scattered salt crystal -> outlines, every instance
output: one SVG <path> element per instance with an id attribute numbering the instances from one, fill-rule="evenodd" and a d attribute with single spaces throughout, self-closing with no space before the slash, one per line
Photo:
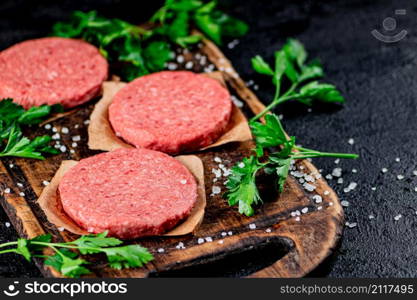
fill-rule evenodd
<path id="1" fill-rule="evenodd" d="M 19 194 L 22 198 L 23 196 L 24 198 L 25 194 L 24 192 L 20 192 Z"/>
<path id="2" fill-rule="evenodd" d="M 314 203 L 321 203 L 322 201 L 322 197 L 319 195 L 315 195 L 311 198 L 316 202 Z"/>
<path id="3" fill-rule="evenodd" d="M 177 62 L 179 63 L 183 63 L 184 61 L 184 56 L 180 55 L 179 54 L 176 58 Z"/>
<path id="4" fill-rule="evenodd" d="M 329 180 L 333 179 L 333 176 L 330 174 L 328 174 L 324 177 Z"/>
<path id="5" fill-rule="evenodd" d="M 329 202 L 328 204 L 329 206 L 333 206 L 334 203 L 333 202 Z"/>
<path id="6" fill-rule="evenodd" d="M 415 186 L 414 191 L 417 192 L 417 187 L 416 188 Z"/>
<path id="7" fill-rule="evenodd" d="M 52 131 L 56 133 L 58 130 L 55 126 L 54 128 L 53 126 Z"/>
<path id="8" fill-rule="evenodd" d="M 252 223 L 253 224 L 249 224 L 249 228 L 253 230 L 254 229 L 256 229 L 256 224 Z"/>
<path id="9" fill-rule="evenodd" d="M 221 236 L 225 237 L 227 234 L 227 232 L 223 232 L 222 231 Z"/>
<path id="10" fill-rule="evenodd" d="M 341 200 L 341 205 L 344 207 L 348 207 L 349 206 L 349 202 L 345 200 L 343 200 L 342 202 Z"/>
<path id="11" fill-rule="evenodd" d="M 336 164 L 339 164 L 340 160 L 341 159 L 337 159 L 333 162 Z"/>
<path id="12" fill-rule="evenodd" d="M 304 183 L 304 185 L 303 185 L 306 190 L 311 192 L 315 190 L 316 188 L 317 187 L 313 185 L 308 183 Z"/>
<path id="13" fill-rule="evenodd" d="M 168 63 L 167 66 L 168 70 L 176 70 L 178 68 L 177 64 L 176 64 L 172 62 Z"/>
<path id="14" fill-rule="evenodd" d="M 305 207 L 300 211 L 305 214 L 306 213 L 307 213 L 309 209 L 307 208 L 309 207 Z"/>
<path id="15" fill-rule="evenodd" d="M 417 176 L 417 170 L 414 170 L 413 173 L 414 176 Z"/>
<path id="16" fill-rule="evenodd" d="M 166 251 L 162 248 L 158 248 L 157 252 L 159 253 L 163 253 Z"/>
<path id="17" fill-rule="evenodd" d="M 89 121 L 88 119 L 83 122 L 84 125 L 88 125 L 90 123 L 90 119 Z"/>
<path id="18" fill-rule="evenodd" d="M 186 184 L 187 182 L 187 180 L 183 179 L 181 180 L 180 181 L 181 184 Z"/>
<path id="19" fill-rule="evenodd" d="M 57 229 L 62 232 L 63 231 L 66 229 L 63 227 L 58 227 Z"/>
<path id="20" fill-rule="evenodd" d="M 317 210 L 322 210 L 322 206 L 319 206 L 318 205 Z"/>
<path id="21" fill-rule="evenodd" d="M 222 159 L 221 158 L 216 156 L 216 158 L 215 156 L 213 160 L 218 163 L 221 163 L 222 161 Z"/>
<path id="22" fill-rule="evenodd" d="M 330 192 L 326 190 L 326 191 L 323 192 L 324 195 L 329 195 L 330 193 Z"/>
<path id="23" fill-rule="evenodd" d="M 74 136 L 72 137 L 72 141 L 77 142 L 81 140 L 81 136 L 79 135 Z"/>
<path id="24" fill-rule="evenodd" d="M 43 127 L 47 130 L 48 130 L 52 128 L 51 124 L 47 124 Z"/>
<path id="25" fill-rule="evenodd" d="M 54 133 L 56 134 L 52 135 L 52 139 L 56 140 L 60 139 L 60 134 L 58 133 Z"/>
<path id="26" fill-rule="evenodd" d="M 293 217 L 295 217 L 297 215 L 295 211 L 294 211 L 289 214 Z"/>
<path id="27" fill-rule="evenodd" d="M 14 167 L 14 164 L 9 164 L 9 167 L 12 168 Z"/>
<path id="28" fill-rule="evenodd" d="M 234 235 L 233 234 L 233 232 L 232 231 L 228 231 L 228 233 L 226 233 L 230 236 Z"/>
<path id="29" fill-rule="evenodd" d="M 3 191 L 8 194 L 9 193 L 11 192 L 11 189 L 9 188 L 7 188 Z"/>
<path id="30" fill-rule="evenodd" d="M 344 181 L 343 178 L 338 178 L 337 183 L 338 184 L 343 184 Z"/>
<path id="31" fill-rule="evenodd" d="M 369 215 L 368 218 L 370 219 L 374 219 L 375 218 L 374 215 Z"/>
<path id="32" fill-rule="evenodd" d="M 45 186 L 47 186 L 49 183 L 50 182 L 45 180 L 41 183 Z"/>
<path id="33" fill-rule="evenodd" d="M 397 179 L 400 180 L 404 179 L 404 176 L 402 175 L 397 175 Z"/>
<path id="34" fill-rule="evenodd" d="M 310 175 L 307 175 L 303 178 L 308 182 L 314 182 L 315 181 L 314 177 Z"/>
<path id="35" fill-rule="evenodd" d="M 401 216 L 403 215 L 399 214 L 395 216 L 394 219 L 396 221 L 397 221 L 401 218 L 403 217 Z"/>
<path id="36" fill-rule="evenodd" d="M 244 168 L 245 166 L 246 165 L 242 162 L 241 161 L 238 165 L 239 168 Z"/>
<path id="37" fill-rule="evenodd" d="M 240 108 L 244 106 L 244 103 L 236 97 L 232 95 L 231 98 L 232 102 L 238 107 Z"/>
<path id="38" fill-rule="evenodd" d="M 188 61 L 185 65 L 185 68 L 188 69 L 192 69 L 194 64 L 193 63 L 192 61 Z"/>
<path id="39" fill-rule="evenodd" d="M 200 244 L 204 243 L 206 241 L 202 238 L 198 238 L 197 243 Z"/>
<path id="40" fill-rule="evenodd" d="M 346 225 L 350 228 L 353 228 L 357 226 L 357 223 L 355 222 L 351 223 L 349 223 Z"/>
<path id="41" fill-rule="evenodd" d="M 219 194 L 221 192 L 221 188 L 217 186 L 213 186 L 212 189 L 212 194 Z"/>
<path id="42" fill-rule="evenodd" d="M 342 174 L 342 169 L 340 168 L 334 168 L 331 175 L 335 177 L 340 177 Z"/>
<path id="43" fill-rule="evenodd" d="M 74 142 L 70 145 L 74 148 L 75 148 L 79 145 L 75 142 Z"/>
<path id="44" fill-rule="evenodd" d="M 376 187 L 371 187 L 371 190 L 374 191 L 376 190 Z"/>
<path id="45" fill-rule="evenodd" d="M 381 169 L 382 173 L 387 173 L 388 171 L 388 169 L 387 168 L 383 168 Z"/>
<path id="46" fill-rule="evenodd" d="M 352 169 L 352 173 L 357 173 L 357 169 Z"/>
<path id="47" fill-rule="evenodd" d="M 75 124 L 74 127 L 76 129 L 80 128 L 79 127 L 79 124 Z"/>
<path id="48" fill-rule="evenodd" d="M 351 145 L 353 145 L 355 142 L 353 138 L 349 138 L 348 143 Z"/>
<path id="49" fill-rule="evenodd" d="M 8 228 L 12 225 L 8 222 L 5 222 L 5 226 Z"/>
<path id="50" fill-rule="evenodd" d="M 350 190 L 354 190 L 357 186 L 357 183 L 355 182 L 351 182 L 348 187 Z"/>
<path id="51" fill-rule="evenodd" d="M 61 130 L 62 133 L 64 134 L 68 134 L 69 133 L 69 129 L 67 127 L 63 127 Z"/>
<path id="52" fill-rule="evenodd" d="M 185 249 L 184 243 L 183 242 L 179 242 L 177 246 L 176 245 L 176 249 Z"/>
<path id="53" fill-rule="evenodd" d="M 295 220 L 295 221 L 299 222 L 297 221 L 300 221 L 300 217 L 296 217 Z"/>
<path id="54" fill-rule="evenodd" d="M 272 230 L 269 228 L 268 227 L 265 231 L 266 233 L 270 233 Z"/>
<path id="55" fill-rule="evenodd" d="M 219 240 L 218 242 L 219 244 L 223 244 L 224 242 L 224 240 Z"/>
<path id="56" fill-rule="evenodd" d="M 400 158 L 398 157 L 396 158 L 395 159 L 396 162 L 400 162 Z"/>
<path id="57" fill-rule="evenodd" d="M 23 184 L 21 183 L 17 183 L 18 188 L 19 187 L 23 187 Z"/>
<path id="58" fill-rule="evenodd" d="M 211 242 L 214 240 L 210 237 L 206 237 L 205 240 L 207 242 Z"/>
<path id="59" fill-rule="evenodd" d="M 66 146 L 63 145 L 58 149 L 62 152 L 66 152 L 67 149 Z"/>
<path id="60" fill-rule="evenodd" d="M 212 169 L 212 172 L 215 176 L 217 178 L 221 177 L 222 173 L 220 169 Z"/>
<path id="61" fill-rule="evenodd" d="M 71 154 L 74 154 L 75 152 L 74 148 L 73 150 L 72 148 L 70 151 Z"/>

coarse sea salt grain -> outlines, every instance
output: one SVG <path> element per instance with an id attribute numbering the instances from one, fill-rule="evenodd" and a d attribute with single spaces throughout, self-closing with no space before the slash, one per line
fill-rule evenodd
<path id="1" fill-rule="evenodd" d="M 45 186 L 47 186 L 50 182 L 45 180 L 41 183 Z"/>
<path id="2" fill-rule="evenodd" d="M 414 176 L 417 176 L 417 170 L 415 170 L 412 172 Z"/>
<path id="3" fill-rule="evenodd" d="M 202 238 L 198 238 L 197 243 L 200 244 L 204 243 L 206 241 Z"/>
<path id="4" fill-rule="evenodd" d="M 333 162 L 336 164 L 339 164 L 340 160 L 341 159 L 337 159 Z"/>
<path id="5" fill-rule="evenodd" d="M 395 216 L 394 219 L 396 221 L 400 220 L 402 217 L 402 216 L 403 215 L 399 214 Z"/>
<path id="6" fill-rule="evenodd" d="M 180 55 L 179 54 L 176 58 L 177 62 L 179 63 L 183 63 L 184 61 L 184 56 Z"/>
<path id="7" fill-rule="evenodd" d="M 352 145 L 355 143 L 355 142 L 353 138 L 349 138 L 348 141 L 349 144 Z"/>
<path id="8" fill-rule="evenodd" d="M 9 167 L 12 168 L 14 167 L 14 164 L 9 164 Z"/>
<path id="9" fill-rule="evenodd" d="M 374 215 L 369 215 L 368 218 L 370 219 L 374 219 L 375 218 Z"/>
<path id="10" fill-rule="evenodd" d="M 213 160 L 218 163 L 221 163 L 222 161 L 222 159 L 221 158 L 216 156 L 216 158 L 215 156 Z"/>
<path id="11" fill-rule="evenodd" d="M 222 232 L 221 235 L 223 237 L 225 237 L 227 234 L 227 232 Z"/>
<path id="12" fill-rule="evenodd" d="M 183 179 L 181 180 L 180 181 L 181 184 L 186 184 L 187 182 L 187 180 Z"/>
<path id="13" fill-rule="evenodd" d="M 340 177 L 342 174 L 342 169 L 340 168 L 334 168 L 331 175 L 335 177 Z"/>
<path id="14" fill-rule="evenodd" d="M 298 221 L 296 222 L 300 221 L 300 217 L 298 215 L 295 219 L 295 221 Z"/>
<path id="15" fill-rule="evenodd" d="M 195 64 L 191 61 L 189 61 L 185 64 L 185 68 L 188 69 L 192 69 L 194 65 Z"/>
<path id="16" fill-rule="evenodd" d="M 341 200 L 341 205 L 344 207 L 348 207 L 349 206 L 349 202 L 345 200 L 343 200 L 342 202 Z"/>
<path id="17" fill-rule="evenodd" d="M 400 162 L 400 158 L 398 157 L 396 158 L 395 159 L 396 162 Z"/>
<path id="18" fill-rule="evenodd" d="M 175 247 L 178 249 L 185 249 L 184 243 L 183 242 L 179 242 L 177 246 Z"/>
<path id="19" fill-rule="evenodd" d="M 256 229 L 256 224 L 252 223 L 253 224 L 249 224 L 249 228 L 253 230 L 254 229 Z"/>
<path id="20" fill-rule="evenodd" d="M 212 194 L 215 194 L 213 195 L 218 194 L 221 192 L 221 188 L 217 186 L 213 186 L 212 189 Z"/>
<path id="21" fill-rule="evenodd" d="M 56 133 L 57 131 L 58 133 L 58 129 L 56 127 L 52 127 L 52 131 Z"/>
<path id="22" fill-rule="evenodd" d="M 64 134 L 68 134 L 69 133 L 69 129 L 66 127 L 62 127 L 61 132 Z"/>
<path id="23" fill-rule="evenodd" d="M 246 165 L 242 162 L 238 164 L 239 169 L 240 168 L 244 168 L 245 166 Z"/>
<path id="24" fill-rule="evenodd" d="M 344 181 L 343 178 L 338 178 L 337 183 L 338 184 L 343 184 Z"/>
<path id="25" fill-rule="evenodd" d="M 48 130 L 52 128 L 51 124 L 47 124 L 43 127 L 47 130 Z"/>
<path id="26" fill-rule="evenodd" d="M 12 225 L 8 222 L 5 222 L 5 226 L 8 228 Z"/>
<path id="27" fill-rule="evenodd" d="M 309 207 L 304 207 L 305 208 L 301 209 L 301 212 L 305 214 L 306 213 L 307 213 L 309 209 L 307 208 Z"/>
<path id="28" fill-rule="evenodd" d="M 383 173 L 387 173 L 388 171 L 388 169 L 386 168 L 382 168 L 381 171 Z"/>
<path id="29" fill-rule="evenodd" d="M 269 228 L 268 228 L 264 231 L 267 233 L 271 233 L 272 230 Z"/>
<path id="30" fill-rule="evenodd" d="M 207 242 L 211 242 L 214 240 L 210 237 L 206 237 L 205 240 Z"/>
<path id="31" fill-rule="evenodd" d="M 224 242 L 224 240 L 220 240 L 219 239 L 218 244 L 223 244 Z"/>
<path id="32" fill-rule="evenodd" d="M 74 142 L 70 145 L 74 148 L 75 148 L 79 145 L 75 142 Z"/>
<path id="33" fill-rule="evenodd" d="M 322 197 L 319 195 L 315 195 L 311 198 L 316 202 L 314 203 L 321 203 L 322 201 Z"/>
<path id="34" fill-rule="evenodd" d="M 308 183 L 304 183 L 303 186 L 306 190 L 311 192 L 315 190 L 316 188 L 316 186 Z"/>
<path id="35" fill-rule="evenodd" d="M 400 180 L 404 179 L 404 176 L 400 174 L 398 176 L 397 174 L 397 179 Z"/>
<path id="36" fill-rule="evenodd" d="M 25 194 L 24 192 L 20 192 L 19 194 L 22 198 L 23 196 L 24 198 Z"/>
<path id="37" fill-rule="evenodd" d="M 23 184 L 21 183 L 17 183 L 18 188 L 19 187 L 23 187 Z"/>
<path id="38" fill-rule="evenodd" d="M 166 251 L 162 248 L 158 248 L 157 252 L 159 253 L 163 253 Z"/>
<path id="39" fill-rule="evenodd" d="M 330 192 L 326 190 L 326 191 L 323 192 L 324 195 L 329 195 L 330 193 Z"/>
<path id="40" fill-rule="evenodd" d="M 228 231 L 227 233 L 230 237 L 231 235 L 232 237 L 233 233 L 232 231 Z"/>
<path id="41" fill-rule="evenodd" d="M 319 206 L 318 205 L 317 210 L 322 210 L 322 206 Z"/>
<path id="42" fill-rule="evenodd" d="M 77 142 L 81 140 L 81 136 L 79 135 L 74 136 L 72 137 L 72 141 Z"/>
<path id="43" fill-rule="evenodd" d="M 11 189 L 10 188 L 6 188 L 4 191 L 4 193 L 8 193 L 7 194 L 11 192 Z"/>
<path id="44" fill-rule="evenodd" d="M 352 173 L 357 173 L 358 172 L 357 169 L 352 169 Z"/>
<path id="45" fill-rule="evenodd" d="M 62 232 L 63 231 L 66 229 L 63 227 L 58 227 L 57 229 Z"/>
<path id="46" fill-rule="evenodd" d="M 66 146 L 63 145 L 58 149 L 62 152 L 66 152 L 67 149 Z"/>

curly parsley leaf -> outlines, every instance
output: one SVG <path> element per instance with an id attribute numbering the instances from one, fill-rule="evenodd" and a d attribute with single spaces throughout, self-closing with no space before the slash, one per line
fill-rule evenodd
<path id="1" fill-rule="evenodd" d="M 111 248 L 107 248 L 101 249 L 107 256 L 109 262 L 109 266 L 113 268 L 119 269 L 133 267 L 141 267 L 145 264 L 154 259 L 153 254 L 149 253 L 147 249 L 138 245 L 126 245 L 128 246 L 115 247 Z"/>
<path id="2" fill-rule="evenodd" d="M 244 159 L 233 167 L 231 174 L 228 178 L 226 186 L 228 190 L 225 195 L 227 198 L 230 206 L 238 205 L 239 212 L 247 216 L 251 216 L 254 214 L 254 210 L 252 206 L 258 204 L 262 201 L 259 195 L 258 189 L 256 185 L 256 174 L 263 166 L 254 155 Z"/>
<path id="3" fill-rule="evenodd" d="M 154 259 L 153 255 L 145 248 L 138 245 L 134 245 L 120 246 L 123 242 L 117 238 L 107 237 L 107 231 L 99 234 L 84 235 L 73 241 L 61 243 L 52 243 L 50 235 L 42 235 L 29 240 L 22 238 L 15 242 L 9 242 L 0 245 L 0 254 L 14 252 L 23 256 L 29 261 L 33 256 L 45 258 L 45 265 L 49 265 L 66 276 L 71 277 L 79 277 L 92 272 L 86 266 L 90 263 L 80 256 L 79 253 L 83 255 L 90 254 L 102 253 L 106 254 L 109 266 L 118 269 L 134 267 L 140 267 Z M 47 247 L 51 248 L 55 254 L 45 256 L 40 251 Z M 4 247 L 15 247 L 10 249 L 1 250 Z M 71 250 L 79 250 L 77 252 Z"/>

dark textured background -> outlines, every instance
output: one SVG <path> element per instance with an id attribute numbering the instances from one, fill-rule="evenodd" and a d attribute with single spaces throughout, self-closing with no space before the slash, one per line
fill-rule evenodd
<path id="1" fill-rule="evenodd" d="M 298 138 L 298 142 L 310 147 L 330 151 L 356 152 L 362 156 L 358 161 L 343 161 L 336 165 L 333 159 L 321 159 L 314 162 L 326 174 L 337 166 L 343 167 L 344 184 L 339 185 L 334 181 L 329 181 L 343 200 L 349 201 L 350 206 L 345 209 L 348 222 L 358 222 L 357 227 L 346 229 L 339 249 L 310 276 L 351 277 L 417 277 L 417 192 L 413 190 L 417 185 L 417 178 L 412 176 L 412 171 L 417 168 L 415 161 L 417 138 L 417 3 L 413 1 L 378 1 L 372 0 L 330 1 L 222 1 L 229 12 L 249 22 L 252 31 L 234 49 L 222 48 L 245 80 L 254 79 L 259 85 L 258 95 L 266 102 L 273 95 L 268 87 L 251 69 L 249 59 L 256 54 L 271 58 L 274 50 L 281 46 L 287 37 L 296 37 L 302 41 L 312 56 L 320 58 L 324 63 L 327 75 L 326 79 L 340 87 L 347 99 L 345 107 L 314 106 L 311 112 L 301 105 L 287 104 L 280 108 L 287 131 Z M 96 9 L 106 16 L 114 16 L 138 23 L 146 20 L 161 1 L 152 1 L 151 6 L 145 7 L 137 1 L 12 1 L 0 2 L 0 50 L 22 40 L 46 35 L 54 22 L 64 19 L 73 9 Z M 41 276 L 36 267 L 17 256 L 5 255 L 0 257 L 0 277 Z M 373 28 L 381 29 L 382 20 L 389 16 L 396 17 L 399 29 L 410 31 L 405 39 L 395 44 L 385 44 L 373 38 L 370 33 Z M 0 242 L 17 239 L 17 235 L 12 227 L 6 228 L 7 216 L 0 208 Z M 358 182 L 358 187 L 350 193 L 344 193 L 342 189 L 352 181 Z M 407 9 L 407 16 L 394 16 L 394 9 Z M 406 179 L 396 180 L 397 174 L 403 174 Z M 349 138 L 354 138 L 355 144 L 351 145 L 347 142 Z M 390 171 L 385 174 L 380 173 L 384 166 Z M 395 222 L 394 216 L 402 214 L 402 218 Z M 356 168 L 359 173 L 352 173 L 351 168 Z M 376 219 L 368 219 L 372 213 Z M 375 186 L 376 192 L 370 189 Z"/>

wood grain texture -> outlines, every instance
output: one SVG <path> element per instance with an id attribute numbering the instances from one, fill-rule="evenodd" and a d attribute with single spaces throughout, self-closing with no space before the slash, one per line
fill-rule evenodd
<path id="1" fill-rule="evenodd" d="M 272 184 L 266 176 L 260 179 L 261 192 L 265 201 L 264 205 L 257 209 L 255 216 L 247 217 L 240 215 L 235 208 L 230 208 L 220 194 L 212 195 L 212 191 L 214 175 L 211 170 L 219 166 L 214 161 L 214 157 L 220 157 L 227 168 L 243 157 L 249 155 L 253 146 L 252 142 L 229 144 L 196 153 L 203 162 L 205 169 L 207 204 L 204 220 L 194 236 L 146 238 L 135 241 L 148 248 L 155 256 L 155 260 L 142 269 L 127 269 L 119 271 L 105 267 L 104 260 L 99 256 L 88 256 L 94 277 L 138 277 L 180 275 L 183 269 L 202 268 L 218 261 L 229 262 L 233 257 L 272 243 L 277 243 L 283 254 L 280 259 L 266 266 L 256 265 L 251 268 L 251 277 L 300 277 L 308 273 L 330 254 L 340 237 L 343 226 L 343 210 L 336 195 L 323 179 L 315 180 L 316 190 L 312 193 L 307 193 L 294 178 L 289 177 L 281 195 L 273 194 Z M 13 189 L 11 193 L 1 195 L 1 203 L 21 236 L 32 237 L 47 232 L 51 233 L 56 241 L 67 241 L 77 237 L 65 231 L 61 231 L 52 224 L 48 223 L 45 216 L 36 201 L 43 188 L 42 181 L 51 179 L 58 168 L 62 160 L 80 159 L 100 152 L 87 149 L 87 126 L 85 122 L 90 116 L 94 103 L 79 107 L 71 113 L 53 121 L 52 125 L 59 129 L 67 126 L 70 130 L 70 134 L 62 134 L 61 143 L 71 150 L 73 136 L 80 135 L 80 139 L 74 153 L 66 152 L 43 161 L 23 159 L 2 159 L 0 166 L 2 192 L 7 187 Z M 264 106 L 237 75 L 230 63 L 215 45 L 205 39 L 203 47 L 194 50 L 206 55 L 213 64 L 222 72 L 232 93 L 245 102 L 244 112 L 248 114 L 260 112 Z M 296 166 L 304 168 L 304 172 L 316 173 L 317 169 L 307 161 L 299 161 Z M 57 272 L 37 261 L 38 265 L 45 276 L 60 276 Z M 306 206 L 310 210 L 297 221 L 289 214 L 295 210 L 300 210 Z M 311 197 L 317 194 L 323 196 L 323 203 L 315 204 Z M 27 134 L 29 135 L 49 133 L 41 127 Z M 194 60 L 193 51 L 184 55 L 186 60 Z M 199 243 L 198 239 L 211 237 L 212 242 Z M 222 187 L 226 177 L 214 184 Z M 179 242 L 184 243 L 185 249 L 176 249 Z M 201 72 L 202 67 L 195 64 L 194 71 Z M 250 259 L 239 264 L 252 264 Z M 256 229 L 249 228 L 249 224 L 256 224 Z M 329 191 L 329 195 L 324 195 L 324 191 Z M 214 273 L 201 273 L 208 276 Z M 22 188 L 17 183 L 23 183 Z M 164 253 L 158 252 L 162 248 Z M 24 196 L 19 195 L 23 191 Z"/>

